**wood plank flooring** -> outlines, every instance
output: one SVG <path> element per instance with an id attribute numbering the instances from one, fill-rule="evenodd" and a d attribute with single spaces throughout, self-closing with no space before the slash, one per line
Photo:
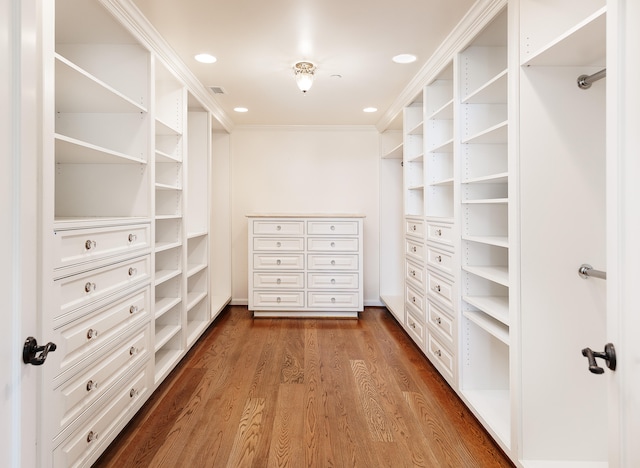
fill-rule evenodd
<path id="1" fill-rule="evenodd" d="M 358 467 L 509 467 L 513 466 L 385 308 L 366 308 L 359 320 L 307 319 L 254 319 L 246 307 L 229 306 L 96 463 L 95 467 Z"/>

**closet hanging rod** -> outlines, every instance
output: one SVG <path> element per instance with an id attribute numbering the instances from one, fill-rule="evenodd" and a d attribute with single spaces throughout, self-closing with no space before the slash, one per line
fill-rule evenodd
<path id="1" fill-rule="evenodd" d="M 591 75 L 584 75 L 586 74 L 580 75 L 577 79 L 577 83 L 579 88 L 584 89 L 588 89 L 591 87 L 592 83 L 606 77 L 606 68 L 602 70 Z"/>
<path id="2" fill-rule="evenodd" d="M 592 277 L 598 278 L 606 280 L 607 275 L 605 271 L 594 270 L 592 266 L 588 264 L 583 264 L 579 267 L 578 272 L 579 276 L 585 279 Z"/>

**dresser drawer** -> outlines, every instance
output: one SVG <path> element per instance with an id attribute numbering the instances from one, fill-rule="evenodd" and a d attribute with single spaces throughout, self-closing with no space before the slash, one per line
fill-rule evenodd
<path id="1" fill-rule="evenodd" d="M 308 287 L 316 289 L 358 289 L 359 285 L 359 275 L 356 273 L 333 273 L 329 274 L 321 273 L 308 273 Z"/>
<path id="2" fill-rule="evenodd" d="M 137 364 L 147 359 L 149 354 L 149 327 L 145 326 L 142 330 L 114 347 L 104 350 L 99 360 L 92 365 L 84 367 L 87 370 L 54 390 L 53 394 L 52 409 L 57 426 L 55 431 L 61 431 L 104 394 L 125 374 Z"/>
<path id="3" fill-rule="evenodd" d="M 426 250 L 427 265 L 432 267 L 440 271 L 445 274 L 452 276 L 454 275 L 454 271 L 453 254 L 449 252 L 435 248 L 432 245 L 428 244 Z"/>
<path id="4" fill-rule="evenodd" d="M 152 380 L 152 371 L 146 366 L 121 383 L 110 395 L 106 395 L 98 411 L 59 444 L 55 448 L 53 454 L 53 467 L 89 466 L 96 459 L 101 448 L 106 447 L 125 424 L 127 417 L 145 398 L 149 390 L 149 384 Z"/>
<path id="5" fill-rule="evenodd" d="M 267 220 L 253 220 L 253 234 L 260 235 L 300 235 L 304 234 L 304 221 Z"/>
<path id="6" fill-rule="evenodd" d="M 405 264 L 406 268 L 406 272 L 405 276 L 407 280 L 420 290 L 424 290 L 425 280 L 425 271 L 422 267 L 417 265 L 410 261 L 406 261 Z"/>
<path id="7" fill-rule="evenodd" d="M 449 246 L 453 246 L 453 226 L 449 224 L 429 222 L 427 222 L 427 241 L 440 243 Z"/>
<path id="8" fill-rule="evenodd" d="M 137 251 L 150 247 L 150 227 L 147 223 L 142 225 L 121 226 L 100 228 L 63 230 L 55 231 L 54 251 L 55 268 L 60 268 Z"/>
<path id="9" fill-rule="evenodd" d="M 314 252 L 315 251 L 324 251 L 347 252 L 358 252 L 359 247 L 358 238 L 310 238 L 307 239 L 307 244 L 308 251 Z"/>
<path id="10" fill-rule="evenodd" d="M 424 261 L 425 255 L 425 246 L 421 242 L 406 238 L 405 241 L 405 255 L 421 263 Z"/>
<path id="11" fill-rule="evenodd" d="M 405 319 L 405 328 L 409 333 L 413 340 L 422 348 L 424 342 L 425 334 L 425 330 L 423 324 L 417 319 L 415 315 L 409 307 L 408 307 Z"/>
<path id="12" fill-rule="evenodd" d="M 308 292 L 308 308 L 331 309 L 336 309 L 347 308 L 352 309 L 360 307 L 359 300 L 359 294 L 356 292 L 337 292 Z"/>
<path id="13" fill-rule="evenodd" d="M 425 309 L 425 300 L 423 295 L 407 284 L 405 287 L 405 302 L 417 308 L 422 314 Z"/>
<path id="14" fill-rule="evenodd" d="M 446 305 L 448 308 L 453 309 L 454 294 L 453 289 L 453 285 L 451 281 L 438 276 L 428 271 L 427 276 L 427 294 Z"/>
<path id="15" fill-rule="evenodd" d="M 307 233 L 311 235 L 358 235 L 358 221 L 308 221 Z"/>
<path id="16" fill-rule="evenodd" d="M 453 350 L 454 328 L 453 319 L 438 306 L 434 304 L 431 300 L 427 300 L 427 315 L 428 323 L 441 334 L 449 348 Z"/>
<path id="17" fill-rule="evenodd" d="M 295 308 L 304 307 L 304 293 L 300 291 L 253 291 L 253 307 L 283 308 Z"/>
<path id="18" fill-rule="evenodd" d="M 425 229 L 425 225 L 423 220 L 409 219 L 405 219 L 405 234 L 407 235 L 424 239 Z"/>
<path id="19" fill-rule="evenodd" d="M 253 288 L 259 288 L 284 289 L 300 289 L 304 287 L 304 273 L 274 273 L 268 272 L 270 273 L 254 273 L 253 278 Z"/>
<path id="20" fill-rule="evenodd" d="M 359 266 L 358 255 L 322 255 L 308 254 L 308 268 L 312 270 L 358 270 Z"/>
<path id="21" fill-rule="evenodd" d="M 102 349 L 120 334 L 133 328 L 149 317 L 150 288 L 147 286 L 101 307 L 69 323 L 62 325 L 56 329 L 55 340 L 57 347 L 55 353 L 51 354 L 47 361 L 47 365 L 59 364 L 53 384 L 57 387 L 62 380 L 66 379 L 65 374 L 70 372 L 83 361 L 90 362 L 103 353 Z M 81 366 L 86 367 L 87 363 Z"/>
<path id="22" fill-rule="evenodd" d="M 452 354 L 428 331 L 427 344 L 427 355 L 437 368 L 438 368 L 445 378 L 452 382 L 454 375 L 454 359 Z"/>
<path id="23" fill-rule="evenodd" d="M 55 281 L 55 287 L 59 296 L 60 308 L 55 315 L 57 317 L 63 315 L 87 304 L 94 302 L 129 286 L 149 279 L 150 257 L 148 255 L 110 265 L 94 270 L 64 278 Z"/>
<path id="24" fill-rule="evenodd" d="M 304 238 L 254 238 L 253 247 L 254 251 L 304 251 Z"/>
<path id="25" fill-rule="evenodd" d="M 253 268 L 257 270 L 300 270 L 304 269 L 304 254 L 277 255 L 259 254 L 254 254 L 253 259 Z"/>

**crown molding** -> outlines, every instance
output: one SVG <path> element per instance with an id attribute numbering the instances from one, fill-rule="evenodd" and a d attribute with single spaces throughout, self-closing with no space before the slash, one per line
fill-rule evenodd
<path id="1" fill-rule="evenodd" d="M 292 132 L 297 131 L 334 132 L 377 132 L 375 125 L 261 125 L 255 124 L 257 125 L 238 125 L 234 127 L 234 133 L 244 131 L 267 131 L 271 132 L 282 131 Z"/>
<path id="2" fill-rule="evenodd" d="M 398 115 L 402 113 L 403 109 L 420 94 L 425 86 L 431 81 L 452 61 L 454 56 L 464 48 L 486 25 L 490 23 L 507 4 L 507 0 L 478 0 L 469 10 L 425 64 L 404 89 L 375 125 L 379 132 L 384 132 Z"/>

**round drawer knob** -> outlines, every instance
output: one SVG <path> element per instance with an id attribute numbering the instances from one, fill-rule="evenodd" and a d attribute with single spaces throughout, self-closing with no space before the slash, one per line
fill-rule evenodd
<path id="1" fill-rule="evenodd" d="M 416 327 L 416 326 L 415 322 L 411 322 L 410 325 L 414 330 Z"/>
<path id="2" fill-rule="evenodd" d="M 132 314 L 136 313 L 138 310 L 138 306 L 134 305 L 131 305 L 129 309 L 129 313 Z"/>
<path id="3" fill-rule="evenodd" d="M 442 261 L 442 257 L 439 255 L 435 257 L 436 261 L 439 263 L 443 262 Z"/>
<path id="4" fill-rule="evenodd" d="M 439 326 L 442 322 L 442 321 L 440 317 L 437 317 L 435 320 L 435 321 Z"/>
<path id="5" fill-rule="evenodd" d="M 330 280 L 331 284 L 335 284 L 336 282 L 337 281 L 333 278 Z"/>
<path id="6" fill-rule="evenodd" d="M 89 380 L 86 385 L 86 390 L 88 391 L 97 390 L 98 386 L 98 383 L 93 381 L 94 380 Z"/>
<path id="7" fill-rule="evenodd" d="M 440 285 L 435 285 L 437 286 L 434 286 L 433 290 L 437 292 L 441 292 L 441 289 Z"/>
<path id="8" fill-rule="evenodd" d="M 276 284 L 280 285 L 281 284 L 281 280 L 282 279 L 278 278 L 277 277 Z"/>
<path id="9" fill-rule="evenodd" d="M 276 263 L 277 265 L 281 265 L 281 260 L 279 259 L 277 259 Z"/>
<path id="10" fill-rule="evenodd" d="M 331 225 L 330 229 L 331 231 L 335 231 L 335 226 L 333 225 Z"/>
<path id="11" fill-rule="evenodd" d="M 333 296 L 331 299 L 332 304 L 333 303 L 337 302 L 336 301 L 336 300 Z"/>
<path id="12" fill-rule="evenodd" d="M 282 243 L 281 245 L 281 242 L 277 242 L 276 245 L 278 248 L 281 247 Z"/>
<path id="13" fill-rule="evenodd" d="M 128 236 L 128 242 L 131 243 L 135 242 L 137 239 L 137 235 L 132 233 L 131 232 Z"/>
<path id="14" fill-rule="evenodd" d="M 277 231 L 280 231 L 281 230 L 281 226 L 279 224 L 276 228 Z"/>
<path id="15" fill-rule="evenodd" d="M 131 398 L 136 397 L 139 393 L 139 391 L 134 388 L 133 387 L 130 391 L 130 396 Z"/>
<path id="16" fill-rule="evenodd" d="M 137 269 L 133 267 L 130 267 L 128 271 L 128 275 L 131 277 L 135 276 L 137 273 Z"/>
<path id="17" fill-rule="evenodd" d="M 335 247 L 335 242 L 331 242 L 331 244 L 330 244 L 332 248 Z"/>
<path id="18" fill-rule="evenodd" d="M 98 439 L 98 434 L 93 431 L 90 431 L 87 436 L 87 442 L 90 443 L 93 441 Z"/>
<path id="19" fill-rule="evenodd" d="M 413 225 L 412 228 L 413 231 L 416 231 L 417 230 L 417 226 L 415 225 Z"/>
<path id="20" fill-rule="evenodd" d="M 84 287 L 85 292 L 88 293 L 96 289 L 96 284 L 91 282 L 87 282 Z"/>
<path id="21" fill-rule="evenodd" d="M 130 356 L 133 356 L 138 354 L 139 350 L 137 347 L 132 346 L 129 351 Z"/>
<path id="22" fill-rule="evenodd" d="M 441 229 L 437 229 L 436 231 L 435 229 L 435 234 L 438 236 L 442 236 L 442 231 Z"/>
<path id="23" fill-rule="evenodd" d="M 442 355 L 442 353 L 440 349 L 436 350 L 434 353 L 436 356 L 441 357 Z"/>
<path id="24" fill-rule="evenodd" d="M 331 265 L 335 265 L 336 264 L 335 260 L 331 260 Z"/>
<path id="25" fill-rule="evenodd" d="M 412 302 L 415 303 L 416 303 L 416 298 L 414 295 L 412 298 Z"/>
<path id="26" fill-rule="evenodd" d="M 96 247 L 97 245 L 98 244 L 94 241 L 90 240 L 86 240 L 85 245 L 85 249 L 87 250 L 91 250 L 91 249 Z"/>
<path id="27" fill-rule="evenodd" d="M 97 337 L 98 335 L 98 331 L 93 329 L 89 329 L 87 332 L 87 339 L 92 339 Z"/>
<path id="28" fill-rule="evenodd" d="M 276 300 L 277 303 L 280 303 L 281 302 L 281 298 L 279 297 L 277 297 Z"/>
<path id="29" fill-rule="evenodd" d="M 415 277 L 416 276 L 416 272 L 415 270 L 411 270 L 411 275 Z"/>
<path id="30" fill-rule="evenodd" d="M 417 251 L 417 247 L 413 246 L 411 250 L 412 250 L 412 252 L 416 253 Z"/>

